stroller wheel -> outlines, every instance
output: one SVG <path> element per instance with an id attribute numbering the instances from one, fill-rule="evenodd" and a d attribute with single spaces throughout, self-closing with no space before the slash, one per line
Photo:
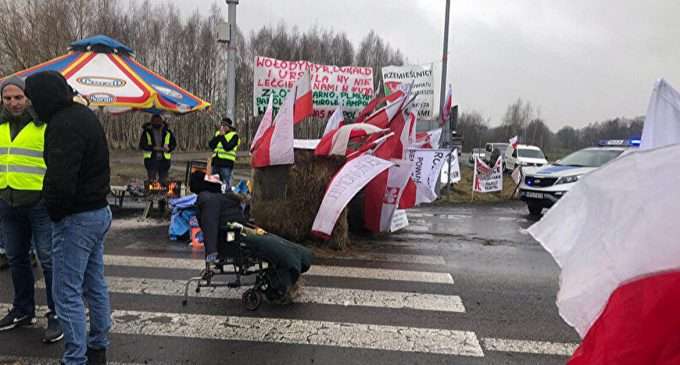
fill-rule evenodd
<path id="1" fill-rule="evenodd" d="M 262 294 L 256 290 L 251 288 L 245 291 L 242 296 L 242 302 L 244 306 L 247 310 L 253 311 L 259 308 L 262 302 Z"/>

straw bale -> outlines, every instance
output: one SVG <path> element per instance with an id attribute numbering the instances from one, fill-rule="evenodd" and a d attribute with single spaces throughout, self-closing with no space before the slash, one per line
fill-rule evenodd
<path id="1" fill-rule="evenodd" d="M 255 170 L 253 175 L 254 185 L 253 189 L 252 216 L 258 225 L 269 231 L 296 242 L 312 241 L 321 242 L 310 235 L 312 225 L 328 185 L 335 174 L 344 163 L 344 158 L 318 158 L 314 156 L 313 151 L 295 149 L 295 166 L 274 166 Z M 323 244 L 336 249 L 343 249 L 348 246 L 349 242 L 347 218 L 347 209 L 345 209 L 338 219 L 330 240 Z"/>

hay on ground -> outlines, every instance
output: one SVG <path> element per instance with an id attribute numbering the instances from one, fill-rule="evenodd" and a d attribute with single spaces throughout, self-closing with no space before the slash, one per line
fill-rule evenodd
<path id="1" fill-rule="evenodd" d="M 311 228 L 328 185 L 333 177 L 344 163 L 344 158 L 340 157 L 330 158 L 315 158 L 313 151 L 295 149 L 295 166 L 276 166 L 254 170 L 253 185 L 252 216 L 258 224 L 265 229 L 295 242 L 313 241 L 320 242 L 311 235 Z M 347 208 L 339 217 L 329 241 L 324 242 L 324 245 L 336 249 L 343 249 L 348 246 L 349 242 L 347 219 Z"/>

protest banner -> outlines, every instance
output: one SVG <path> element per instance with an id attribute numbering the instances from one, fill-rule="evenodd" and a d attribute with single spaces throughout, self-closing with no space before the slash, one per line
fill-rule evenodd
<path id="1" fill-rule="evenodd" d="M 443 166 L 447 163 L 447 155 L 449 151 L 445 149 L 408 148 L 407 159 L 415 164 L 411 172 L 411 177 L 416 185 L 416 204 L 433 202 L 437 197 L 436 186 L 437 188 L 437 178 L 440 174 Z"/>
<path id="2" fill-rule="evenodd" d="M 400 84 L 409 84 L 413 83 L 411 93 L 417 95 L 413 103 L 413 107 L 417 110 L 417 117 L 420 119 L 430 119 L 434 118 L 434 86 L 433 79 L 432 64 L 424 65 L 388 66 L 382 68 L 382 76 L 386 95 L 398 90 Z M 264 104 L 267 104 L 265 99 Z"/>
<path id="3" fill-rule="evenodd" d="M 458 183 L 461 179 L 460 163 L 459 162 L 458 150 L 454 149 L 451 153 L 451 169 L 449 182 L 453 184 Z M 441 183 L 446 185 L 447 181 L 447 174 L 449 174 L 449 164 L 445 163 L 441 171 Z"/>
<path id="4" fill-rule="evenodd" d="M 402 209 L 397 209 L 394 213 L 392 219 L 391 225 L 390 228 L 390 232 L 395 232 L 404 228 L 408 226 L 409 224 L 408 218 L 406 212 L 406 210 Z"/>
<path id="5" fill-rule="evenodd" d="M 502 158 L 500 155 L 492 168 L 479 158 L 475 157 L 473 177 L 473 192 L 485 193 L 502 191 L 503 186 Z"/>
<path id="6" fill-rule="evenodd" d="M 394 163 L 389 161 L 378 158 L 371 155 L 365 154 L 346 163 L 339 172 L 335 175 L 330 183 L 314 221 L 312 229 L 312 233 L 323 238 L 330 238 L 333 229 L 339 216 L 344 208 L 357 193 L 377 175 L 394 165 Z"/>
<path id="7" fill-rule="evenodd" d="M 256 56 L 254 65 L 253 90 L 253 110 L 255 116 L 262 114 L 266 109 L 270 95 L 272 95 L 274 109 L 278 110 L 288 92 L 293 86 L 298 78 L 306 71 L 310 71 L 314 110 L 313 117 L 326 119 L 330 117 L 338 105 L 342 105 L 346 116 L 350 119 L 354 119 L 356 114 L 367 105 L 374 95 L 373 76 L 373 70 L 369 67 L 322 65 L 306 61 L 285 61 L 266 57 Z"/>

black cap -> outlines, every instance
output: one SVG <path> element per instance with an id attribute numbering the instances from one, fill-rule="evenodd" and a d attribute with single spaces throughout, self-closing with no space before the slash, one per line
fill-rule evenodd
<path id="1" fill-rule="evenodd" d="M 229 118 L 227 117 L 223 117 L 221 121 L 221 125 L 230 127 L 231 128 L 235 127 L 233 121 Z"/>

